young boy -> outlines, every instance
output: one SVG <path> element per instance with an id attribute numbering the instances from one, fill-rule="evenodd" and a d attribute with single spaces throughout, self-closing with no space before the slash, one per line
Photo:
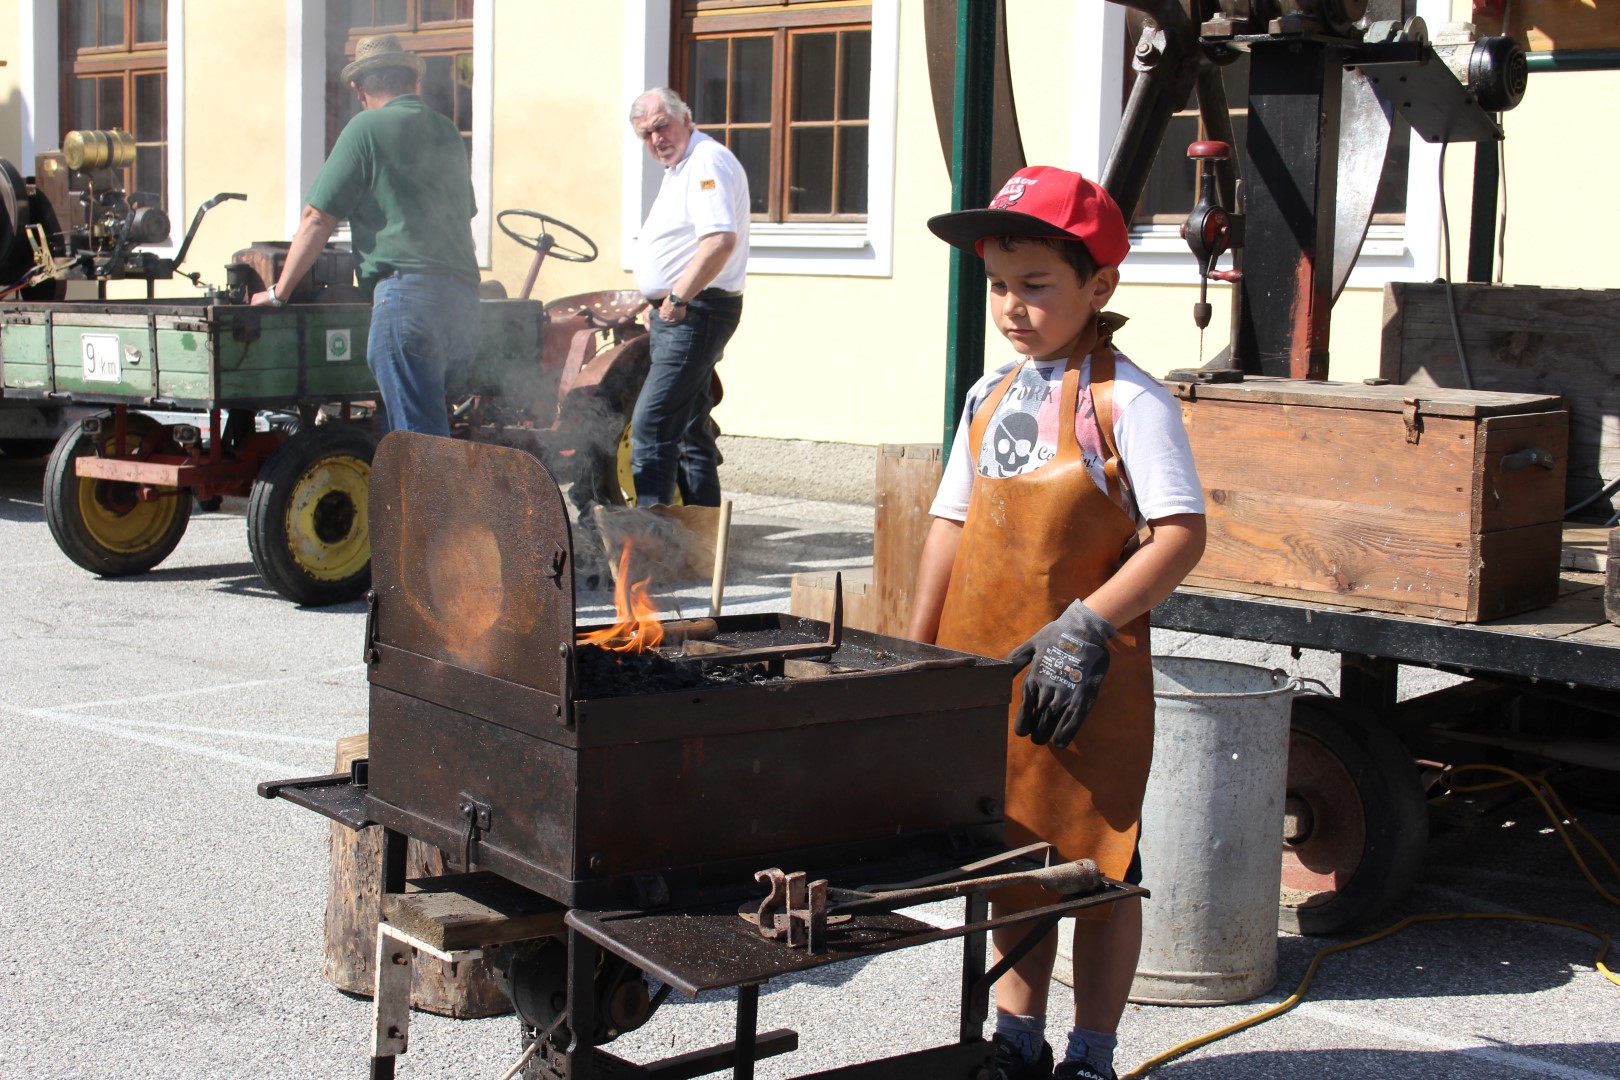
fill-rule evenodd
<path id="1" fill-rule="evenodd" d="M 1007 840 L 1013 846 L 1041 839 L 1055 845 L 1054 860 L 1092 857 L 1107 876 L 1135 883 L 1141 879 L 1135 850 L 1140 807 L 1151 755 L 1153 706 L 1147 613 L 1198 563 L 1205 540 L 1204 504 L 1178 407 L 1165 389 L 1112 348 L 1109 338 L 1124 319 L 1100 312 L 1114 291 L 1130 240 L 1119 208 L 1101 187 L 1073 172 L 1032 166 L 1013 175 L 988 208 L 935 216 L 928 227 L 953 246 L 979 251 L 985 261 L 994 322 L 1021 358 L 986 375 L 973 386 L 931 514 L 934 518 L 921 558 L 910 633 L 913 638 L 1030 665 L 1015 678 L 1008 745 Z M 1050 935 L 996 984 L 996 1080 L 1110 1080 L 1116 1031 L 1134 973 L 1141 942 L 1141 906 L 1135 898 L 1103 906 L 1076 920 L 1074 951 L 1075 1022 L 1057 1071 L 1043 1030 L 1057 935 Z M 1036 888 L 992 893 L 993 913 L 1027 910 L 1056 899 Z M 1027 928 L 1016 925 L 993 933 L 997 958 L 1021 939 Z"/>

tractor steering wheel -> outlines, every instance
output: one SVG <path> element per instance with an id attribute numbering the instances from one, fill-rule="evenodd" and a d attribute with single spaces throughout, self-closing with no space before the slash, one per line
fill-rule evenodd
<path id="1" fill-rule="evenodd" d="M 577 229 L 561 221 L 535 211 L 524 209 L 508 209 L 497 214 L 497 224 L 506 235 L 523 246 L 549 257 L 566 261 L 583 263 L 593 261 L 597 256 L 598 250 L 594 242 Z M 539 222 L 540 233 L 535 236 L 527 236 L 519 233 L 507 224 L 507 217 L 531 218 Z M 559 246 L 549 230 L 553 228 L 577 238 L 588 252 Z"/>

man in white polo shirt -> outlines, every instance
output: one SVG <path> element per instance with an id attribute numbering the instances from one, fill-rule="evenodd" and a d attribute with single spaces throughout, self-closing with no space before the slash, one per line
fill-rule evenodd
<path id="1" fill-rule="evenodd" d="M 672 90 L 658 87 L 636 98 L 629 113 L 633 129 L 665 171 L 660 190 L 638 236 L 635 272 L 638 287 L 654 309 L 649 313 L 651 368 L 632 417 L 631 464 L 638 505 L 671 504 L 678 488 L 689 505 L 720 505 L 719 456 L 710 414 L 714 404 L 710 388 L 714 368 L 739 322 L 749 242 L 750 195 L 742 164 L 723 144 L 696 130 L 689 107 Z"/>

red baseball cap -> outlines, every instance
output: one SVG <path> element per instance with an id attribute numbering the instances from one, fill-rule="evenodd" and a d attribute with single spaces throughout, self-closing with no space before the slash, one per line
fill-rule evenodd
<path id="1" fill-rule="evenodd" d="M 1078 173 L 1047 166 L 1029 166 L 1012 175 L 986 209 L 966 210 L 933 216 L 927 223 L 932 233 L 954 246 L 982 253 L 983 239 L 1000 236 L 1046 237 L 1081 241 L 1100 267 L 1117 266 L 1130 251 L 1129 235 L 1121 210 L 1105 189 Z"/>

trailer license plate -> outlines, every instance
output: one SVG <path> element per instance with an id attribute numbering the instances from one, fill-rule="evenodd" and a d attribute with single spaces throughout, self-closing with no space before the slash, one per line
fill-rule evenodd
<path id="1" fill-rule="evenodd" d="M 121 381 L 120 358 L 120 340 L 116 334 L 81 334 L 83 370 L 84 380 L 116 383 Z"/>

